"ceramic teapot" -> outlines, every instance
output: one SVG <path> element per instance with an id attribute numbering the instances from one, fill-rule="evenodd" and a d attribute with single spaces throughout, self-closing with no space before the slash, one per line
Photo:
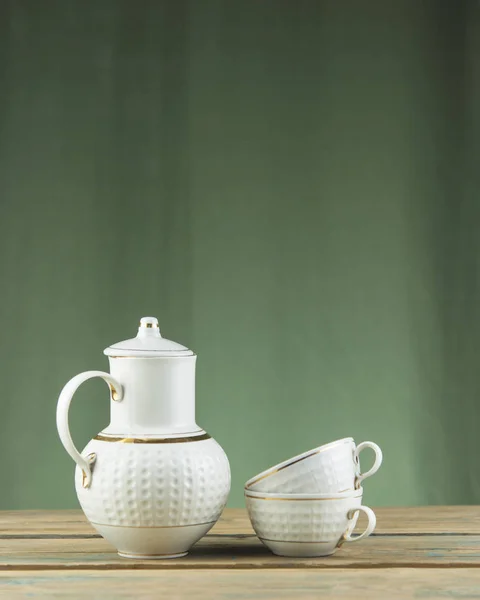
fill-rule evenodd
<path id="1" fill-rule="evenodd" d="M 230 488 L 230 468 L 225 452 L 195 421 L 195 375 L 196 355 L 186 347 L 162 337 L 155 317 L 143 317 L 136 337 L 113 345 L 104 350 L 110 362 L 110 372 L 88 371 L 73 377 L 62 390 L 57 404 L 57 428 L 64 447 L 76 463 L 75 484 L 79 502 L 86 516 L 96 530 L 115 547 L 121 556 L 129 558 L 171 558 L 183 556 L 217 521 L 226 503 Z M 72 440 L 68 424 L 68 411 L 74 393 L 82 383 L 96 376 L 104 379 L 110 390 L 111 423 L 79 453 Z"/>

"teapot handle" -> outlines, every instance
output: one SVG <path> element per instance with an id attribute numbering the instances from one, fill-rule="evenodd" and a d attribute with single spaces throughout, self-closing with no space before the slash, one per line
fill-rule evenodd
<path id="1" fill-rule="evenodd" d="M 103 378 L 110 388 L 112 400 L 117 401 L 121 401 L 123 397 L 123 388 L 119 382 L 108 373 L 94 370 L 81 373 L 72 378 L 63 388 L 58 399 L 56 417 L 57 429 L 62 443 L 66 450 L 83 472 L 83 487 L 86 488 L 90 487 L 92 478 L 91 464 L 95 461 L 95 455 L 85 458 L 79 453 L 73 442 L 70 432 L 68 422 L 68 415 L 70 404 L 74 394 L 80 385 L 91 378 L 98 377 Z"/>

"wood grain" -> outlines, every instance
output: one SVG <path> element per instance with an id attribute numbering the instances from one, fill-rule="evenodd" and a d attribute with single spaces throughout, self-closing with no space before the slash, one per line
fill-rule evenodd
<path id="1" fill-rule="evenodd" d="M 229 598 L 237 600 L 261 599 L 266 600 L 365 600 L 403 600 L 413 598 L 433 600 L 459 599 L 466 600 L 480 598 L 480 570 L 452 569 L 353 569 L 349 571 L 327 570 L 318 571 L 299 569 L 294 571 L 279 569 L 274 570 L 241 572 L 231 571 L 138 571 L 134 570 L 115 572 L 82 571 L 66 576 L 64 571 L 25 571 L 21 573 L 0 572 L 0 597 L 11 599 L 35 597 L 58 599 L 85 598 L 102 600 L 132 598 L 144 600 L 156 598 L 206 600 L 215 600 Z"/>
<path id="2" fill-rule="evenodd" d="M 388 568 L 410 567 L 423 568 L 427 567 L 434 568 L 450 566 L 480 568 L 480 536 L 382 536 L 371 538 L 359 543 L 345 544 L 332 557 L 301 559 L 275 556 L 253 535 L 206 535 L 185 558 L 173 560 L 135 560 L 121 558 L 103 538 L 83 539 L 22 539 L 0 540 L 0 570 L 15 569 L 61 569 L 70 570 L 93 569 L 103 570 L 114 569 L 150 569 L 167 570 L 202 569 L 270 569 L 274 568 L 295 569 L 300 567 L 315 569 Z"/>
<path id="3" fill-rule="evenodd" d="M 451 534 L 465 534 L 480 535 L 480 506 L 451 506 L 443 507 L 429 506 L 427 507 L 407 507 L 395 508 L 391 507 L 375 508 L 377 516 L 377 534 L 436 534 L 440 535 Z M 98 535 L 85 518 L 81 510 L 52 511 L 41 510 L 37 511 L 0 511 L 0 536 L 19 536 L 58 535 L 65 536 Z M 226 509 L 220 520 L 212 530 L 212 533 L 253 533 L 252 529 L 245 509 Z"/>
<path id="4" fill-rule="evenodd" d="M 395 600 L 418 598 L 433 600 L 480 598 L 480 507 L 377 508 L 378 527 L 374 535 L 358 544 L 345 544 L 333 557 L 300 559 L 275 556 L 254 536 L 245 509 L 228 509 L 214 528 L 183 559 L 158 561 L 140 561 L 120 558 L 112 547 L 91 528 L 81 511 L 17 511 L 0 512 L 0 598 L 84 598 L 104 600 L 122 598 L 156 598 L 206 600 L 221 598 L 276 600 L 336 599 Z"/>

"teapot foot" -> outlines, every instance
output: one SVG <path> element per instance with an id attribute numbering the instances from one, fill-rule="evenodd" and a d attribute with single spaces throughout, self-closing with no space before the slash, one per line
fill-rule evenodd
<path id="1" fill-rule="evenodd" d="M 172 559 L 176 558 L 180 558 L 186 556 L 188 552 L 179 553 L 175 554 L 134 554 L 130 553 L 118 552 L 118 555 L 123 558 L 142 560 Z"/>
<path id="2" fill-rule="evenodd" d="M 178 558 L 185 556 L 193 545 L 211 529 L 215 521 L 205 523 L 188 525 L 162 525 L 154 526 L 126 524 L 121 526 L 101 524 L 91 521 L 95 528 L 116 550 L 121 557 L 142 560 L 148 560 Z"/>

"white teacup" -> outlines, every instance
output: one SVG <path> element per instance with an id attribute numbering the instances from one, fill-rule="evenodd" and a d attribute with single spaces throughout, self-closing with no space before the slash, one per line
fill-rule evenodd
<path id="1" fill-rule="evenodd" d="M 359 488 L 363 480 L 376 473 L 381 465 L 383 457 L 380 447 L 375 443 L 366 441 L 357 446 L 352 438 L 344 438 L 308 451 L 287 460 L 257 475 L 246 482 L 245 489 L 261 492 L 279 492 L 284 494 L 295 493 L 338 493 Z M 366 472 L 361 474 L 359 456 L 364 448 L 371 448 L 375 454 L 374 465 Z"/>
<path id="2" fill-rule="evenodd" d="M 341 494 L 270 494 L 245 490 L 246 505 L 254 530 L 261 541 L 275 554 L 284 556 L 301 557 L 326 556 L 333 554 L 342 543 L 359 541 L 372 533 L 376 525 L 376 517 L 371 509 L 362 505 L 362 488 Z M 351 536 L 359 515 L 359 511 L 363 511 L 368 519 L 368 526 L 361 535 L 355 537 Z"/>

